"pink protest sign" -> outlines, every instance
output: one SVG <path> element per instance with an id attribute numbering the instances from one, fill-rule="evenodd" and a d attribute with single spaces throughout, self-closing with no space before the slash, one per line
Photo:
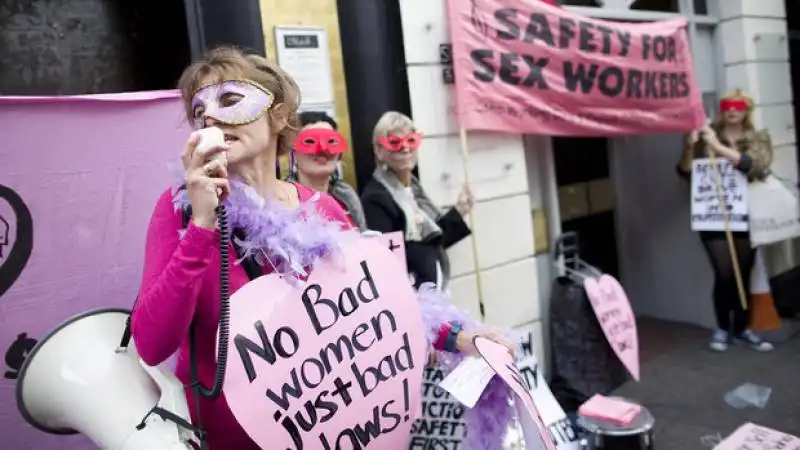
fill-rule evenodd
<path id="1" fill-rule="evenodd" d="M 629 301 L 622 287 L 614 277 L 605 274 L 598 278 L 586 278 L 584 282 L 585 290 L 602 329 L 610 345 L 623 364 L 637 382 L 640 378 L 640 371 L 639 348 L 636 320 Z"/>
<path id="2" fill-rule="evenodd" d="M 139 287 L 146 230 L 156 200 L 175 180 L 167 165 L 175 160 L 191 130 L 186 122 L 178 94 L 175 90 L 73 97 L 0 97 L 0 269 L 0 346 L 5 362 L 0 379 L 0 438 L 3 448 L 49 450 L 89 450 L 97 447 L 81 436 L 55 436 L 33 429 L 19 415 L 14 397 L 16 378 L 26 356 L 38 339 L 62 321 L 88 309 L 104 307 L 132 307 Z"/>
<path id="3" fill-rule="evenodd" d="M 474 337 L 474 344 L 480 354 L 489 365 L 509 387 L 515 395 L 515 402 L 518 414 L 522 427 L 527 449 L 534 450 L 556 450 L 556 444 L 550 434 L 535 404 L 531 393 L 519 370 L 516 366 L 514 358 L 503 345 L 482 337 Z"/>
<path id="4" fill-rule="evenodd" d="M 564 136 L 613 136 L 686 131 L 698 128 L 706 122 L 701 93 L 696 82 L 685 19 L 631 24 L 591 19 L 541 1 L 519 0 L 447 0 L 454 66 L 456 107 L 460 125 L 466 129 Z"/>
<path id="5" fill-rule="evenodd" d="M 264 449 L 317 449 L 364 448 L 387 449 L 403 448 L 408 440 L 413 423 L 420 413 L 421 389 L 426 349 L 425 331 L 416 295 L 408 282 L 406 272 L 389 250 L 372 238 L 361 238 L 344 249 L 344 264 L 322 261 L 315 268 L 304 286 L 292 287 L 276 275 L 261 277 L 245 285 L 231 299 L 231 337 L 224 393 L 233 414 L 252 439 Z"/>
<path id="6" fill-rule="evenodd" d="M 405 249 L 404 234 L 401 230 L 400 232 L 384 233 L 374 237 L 381 242 L 397 256 L 402 263 L 403 267 L 406 267 L 406 258 Z"/>
<path id="7" fill-rule="evenodd" d="M 733 433 L 716 446 L 715 445 L 714 450 L 795 450 L 800 449 L 800 438 L 765 427 L 756 425 L 752 423 L 746 423 L 740 427 Z"/>

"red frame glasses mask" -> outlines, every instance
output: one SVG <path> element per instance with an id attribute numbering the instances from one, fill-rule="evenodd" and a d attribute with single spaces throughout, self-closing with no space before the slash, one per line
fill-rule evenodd
<path id="1" fill-rule="evenodd" d="M 418 149 L 421 144 L 423 134 L 420 132 L 414 132 L 401 136 L 396 135 L 382 136 L 378 137 L 377 141 L 383 149 L 394 152 L 401 151 L 405 149 L 414 150 Z"/>
<path id="2" fill-rule="evenodd" d="M 295 150 L 300 153 L 309 154 L 315 154 L 324 151 L 336 155 L 346 152 L 347 144 L 345 138 L 336 130 L 320 128 L 302 130 L 298 135 L 295 142 Z"/>
<path id="3" fill-rule="evenodd" d="M 749 105 L 747 101 L 744 100 L 734 99 L 720 101 L 720 112 L 724 113 L 725 112 L 732 110 L 743 112 L 745 112 L 749 109 Z"/>

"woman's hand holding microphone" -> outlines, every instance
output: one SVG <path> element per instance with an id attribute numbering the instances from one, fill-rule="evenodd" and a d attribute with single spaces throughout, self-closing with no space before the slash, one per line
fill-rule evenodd
<path id="1" fill-rule="evenodd" d="M 227 160 L 224 153 L 227 149 L 222 131 L 217 128 L 211 127 L 193 133 L 187 141 L 181 154 L 182 161 L 185 169 L 186 187 L 192 210 L 192 223 L 200 228 L 212 229 L 216 228 L 216 208 L 228 194 L 231 188 L 228 181 Z"/>

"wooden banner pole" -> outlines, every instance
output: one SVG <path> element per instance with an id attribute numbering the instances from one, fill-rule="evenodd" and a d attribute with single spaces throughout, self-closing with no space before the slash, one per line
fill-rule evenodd
<path id="1" fill-rule="evenodd" d="M 473 217 L 474 213 L 474 205 L 468 216 L 468 224 L 471 231 L 470 238 L 474 263 L 477 291 L 481 318 L 485 319 L 485 307 L 483 299 L 481 271 L 478 255 L 477 242 L 476 237 L 477 231 L 475 228 Z M 462 126 L 460 129 L 460 147 L 463 166 L 463 174 L 465 186 L 472 190 L 470 178 L 469 166 L 468 138 L 466 129 Z"/>
<path id="2" fill-rule="evenodd" d="M 724 230 L 728 246 L 738 290 L 740 303 L 743 309 L 747 311 L 747 297 L 749 294 L 745 290 L 737 253 L 730 225 L 730 220 L 724 196 L 722 184 L 722 175 L 719 169 L 714 151 L 712 150 L 708 152 L 711 169 L 716 175 L 714 178 L 717 192 L 718 199 L 723 216 Z"/>

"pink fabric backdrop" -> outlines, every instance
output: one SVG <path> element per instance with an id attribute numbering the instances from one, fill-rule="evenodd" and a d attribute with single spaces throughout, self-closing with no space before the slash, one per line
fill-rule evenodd
<path id="1" fill-rule="evenodd" d="M 703 125 L 705 114 L 696 80 L 684 19 L 638 24 L 603 21 L 580 16 L 541 1 L 519 0 L 447 0 L 454 59 L 456 107 L 460 125 L 470 130 L 484 130 L 558 136 L 608 136 L 690 131 Z"/>
<path id="2" fill-rule="evenodd" d="M 15 375 L 25 350 L 24 337 L 39 339 L 53 327 L 76 313 L 99 307 L 131 307 L 140 281 L 145 232 L 156 199 L 175 179 L 167 166 L 169 161 L 175 161 L 190 130 L 184 120 L 177 93 L 172 90 L 128 94 L 70 97 L 0 97 L 0 217 L 0 306 L 0 345 L 6 357 L 0 387 L 0 447 L 17 450 L 79 450 L 95 448 L 81 436 L 63 437 L 47 435 L 28 426 L 18 413 L 15 400 Z M 26 207 L 32 219 L 32 230 L 25 224 Z M 4 239 L 4 223 L 8 223 L 8 239 Z M 18 230 L 17 218 L 23 219 Z M 23 339 L 15 343 L 23 332 Z"/>

